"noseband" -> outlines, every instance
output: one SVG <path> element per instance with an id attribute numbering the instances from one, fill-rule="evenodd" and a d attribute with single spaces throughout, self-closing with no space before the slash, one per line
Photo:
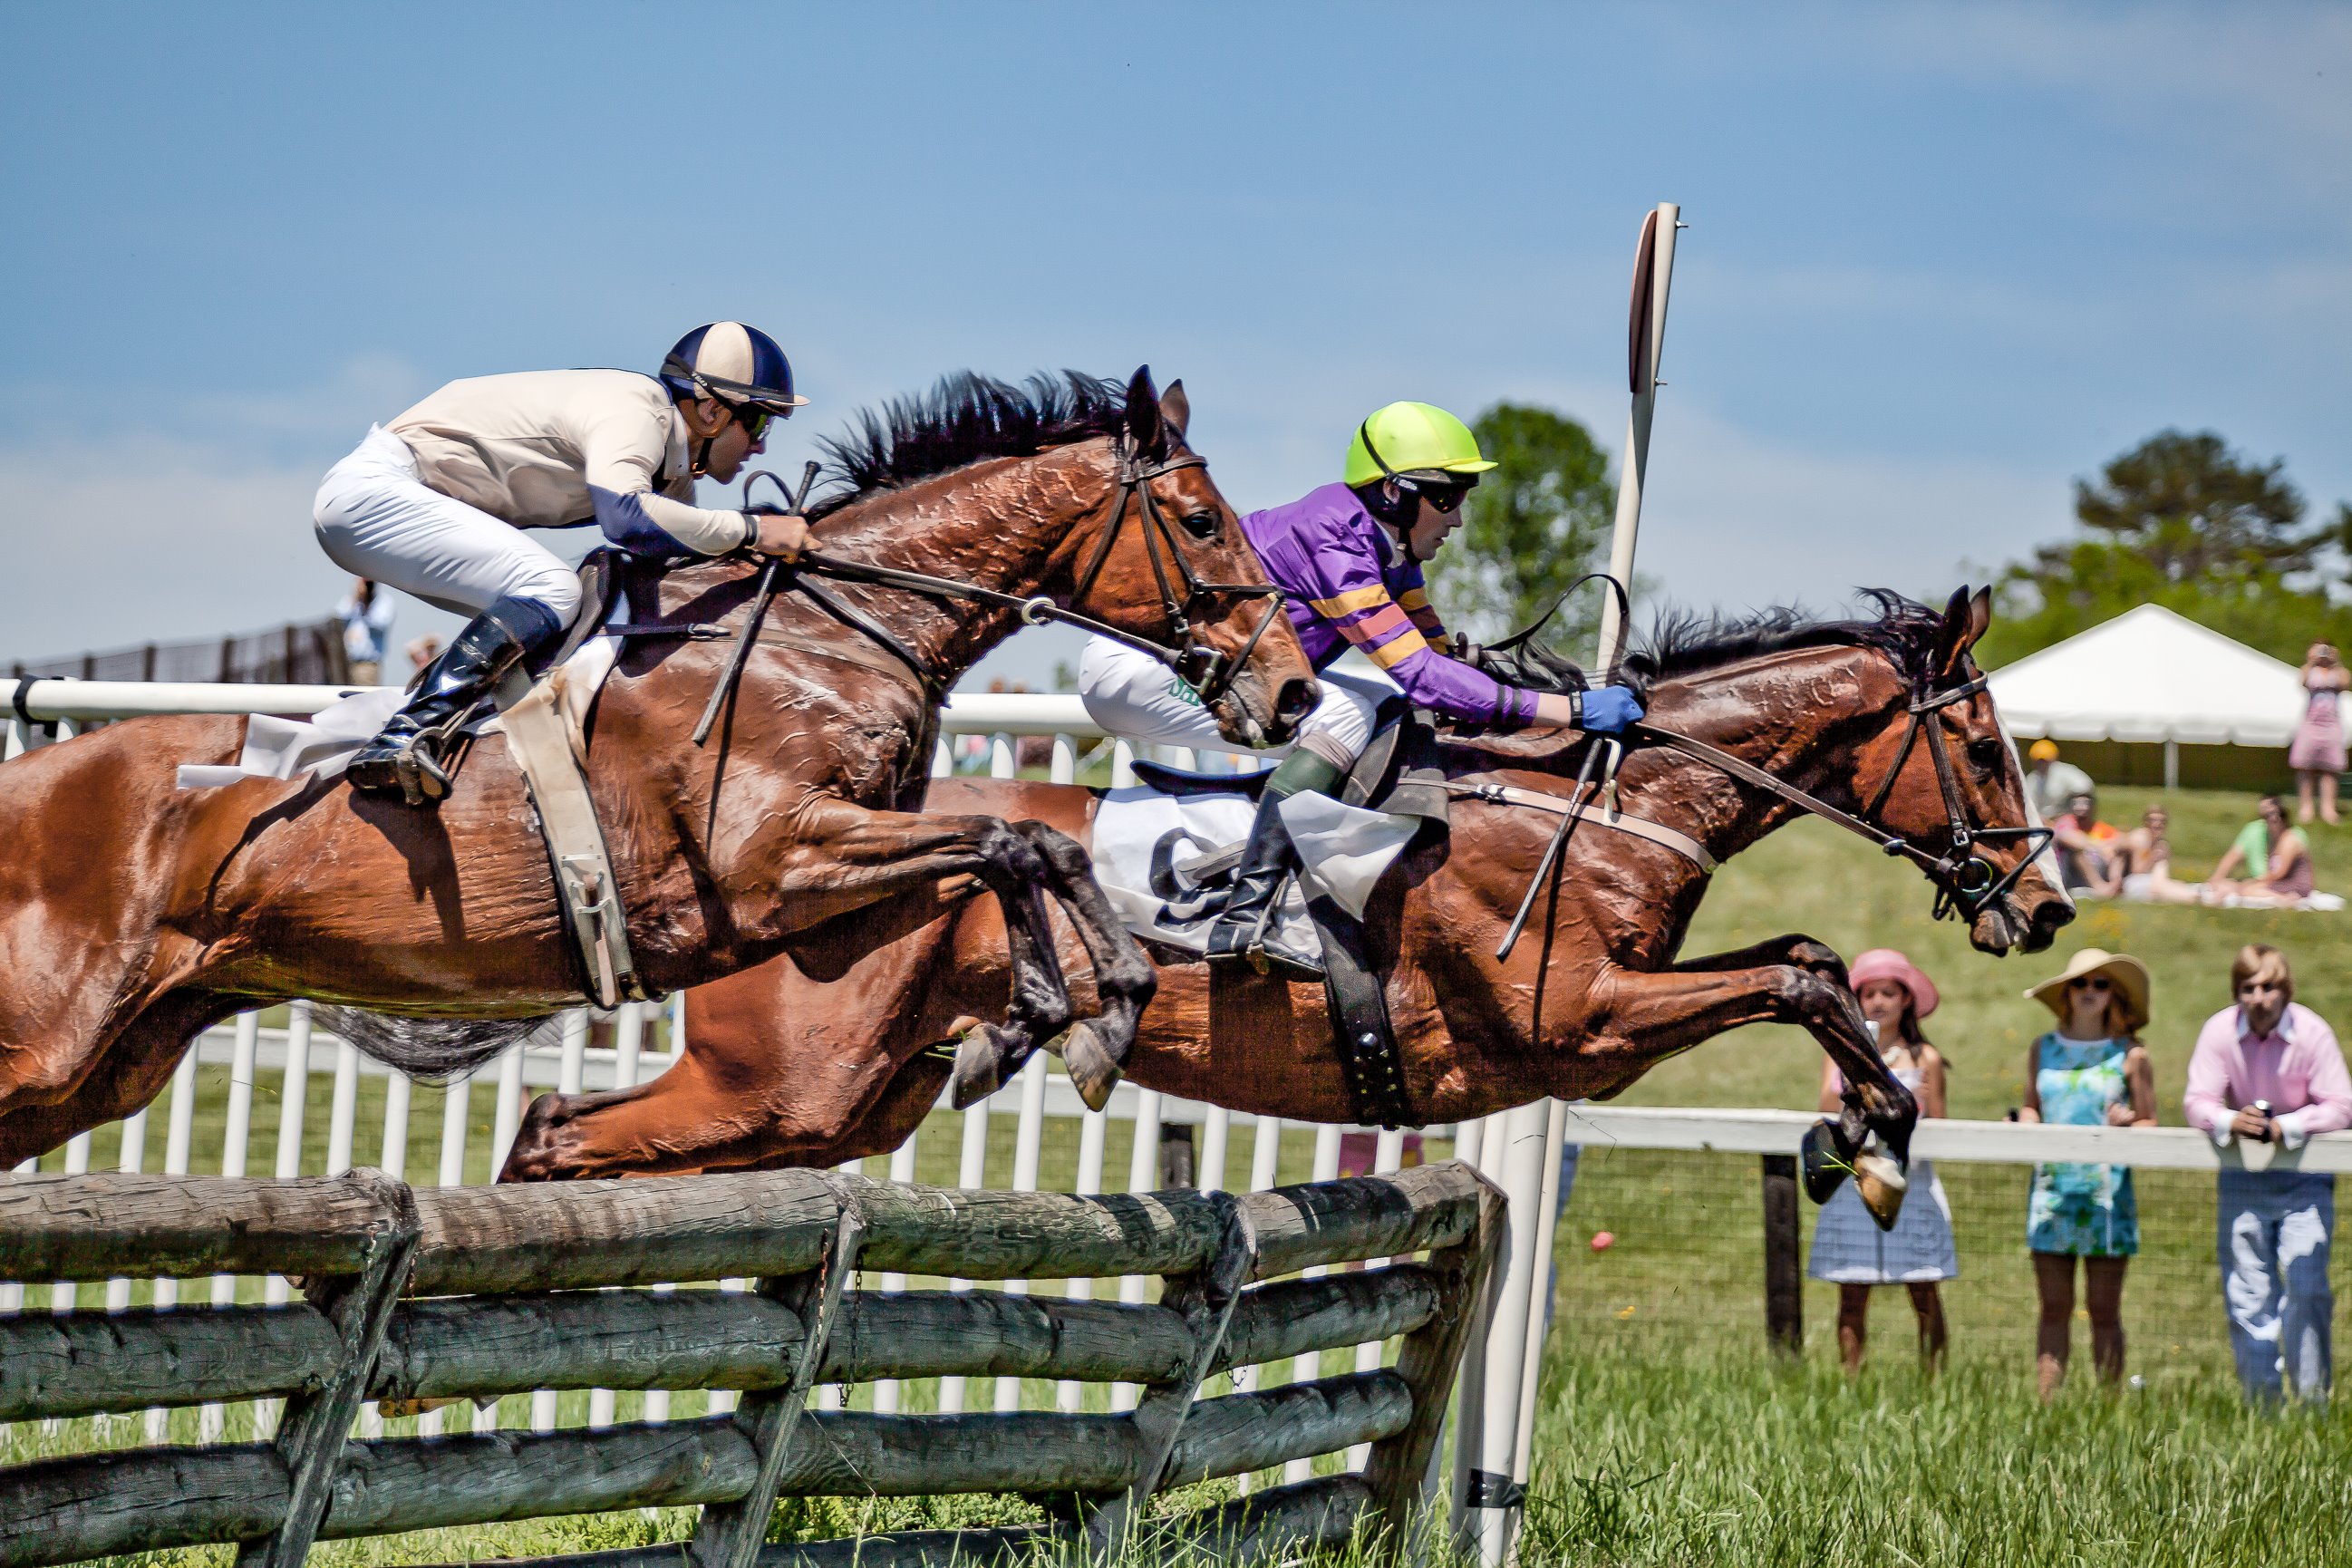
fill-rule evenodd
<path id="1" fill-rule="evenodd" d="M 1921 868 L 1937 889 L 1932 914 L 1937 921 L 1954 914 L 1969 921 L 2010 890 L 2052 837 L 2053 830 L 2045 826 L 2000 827 L 1974 826 L 1962 798 L 1946 741 L 1931 715 L 1987 689 L 1987 678 L 1980 673 L 1965 682 L 1913 697 L 1907 706 L 1909 722 L 1892 765 L 1859 816 L 1847 812 L 1719 748 L 1644 721 L 1633 727 L 1659 744 L 1711 765 L 1874 842 L 1888 856 L 1906 858 Z M 1941 855 L 1876 820 L 1923 731 L 1948 816 L 1948 847 Z M 1976 851 L 1980 845 L 2027 840 L 2030 848 L 2005 875 Z"/>

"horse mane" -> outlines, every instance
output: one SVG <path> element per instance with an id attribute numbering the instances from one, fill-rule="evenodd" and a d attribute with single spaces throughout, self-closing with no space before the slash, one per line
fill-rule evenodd
<path id="1" fill-rule="evenodd" d="M 1888 589 L 1863 589 L 1859 596 L 1878 612 L 1874 618 L 1836 619 L 1813 616 L 1786 605 L 1738 615 L 1705 614 L 1672 606 L 1662 611 L 1648 634 L 1628 659 L 1628 666 L 1652 679 L 1704 673 L 1734 663 L 1786 651 L 1827 647 L 1860 647 L 1880 650 L 1914 680 L 1924 679 L 1943 617 L 1937 611 Z"/>
<path id="2" fill-rule="evenodd" d="M 822 517 L 880 491 L 898 489 L 985 459 L 1023 457 L 1119 431 L 1125 423 L 1126 388 L 1120 382 L 1066 370 L 1057 375 L 1040 372 L 1018 385 L 967 370 L 945 376 L 927 392 L 898 397 L 856 416 L 849 432 L 819 442 L 837 484 L 808 508 L 811 518 Z"/>

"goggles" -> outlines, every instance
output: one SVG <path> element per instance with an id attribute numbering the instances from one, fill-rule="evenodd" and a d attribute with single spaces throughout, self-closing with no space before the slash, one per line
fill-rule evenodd
<path id="1" fill-rule="evenodd" d="M 1466 481 L 1440 481 L 1400 475 L 1394 480 L 1400 489 L 1421 498 L 1434 510 L 1442 514 L 1451 514 L 1458 509 L 1476 484 L 1475 477 Z"/>

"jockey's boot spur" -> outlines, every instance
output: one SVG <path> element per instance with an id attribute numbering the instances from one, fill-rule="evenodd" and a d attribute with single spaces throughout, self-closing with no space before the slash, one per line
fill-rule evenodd
<path id="1" fill-rule="evenodd" d="M 562 636 L 563 626 L 552 611 L 536 601 L 509 596 L 499 600 L 468 624 L 423 674 L 409 700 L 375 737 L 352 756 L 345 773 L 354 789 L 367 794 L 400 794 L 412 806 L 445 797 L 452 786 L 446 761 L 455 748 L 457 727 L 513 666 L 548 650 Z"/>
<path id="2" fill-rule="evenodd" d="M 1278 809 L 1283 799 L 1309 790 L 1325 793 L 1340 780 L 1340 770 L 1329 761 L 1300 746 L 1272 772 L 1260 795 L 1256 815 L 1228 897 L 1209 934 L 1205 955 L 1212 966 L 1247 963 L 1262 973 L 1275 973 L 1289 979 L 1321 980 L 1322 970 L 1300 954 L 1274 950 L 1265 941 L 1267 923 L 1279 919 L 1279 897 L 1294 866 L 1294 847 Z"/>

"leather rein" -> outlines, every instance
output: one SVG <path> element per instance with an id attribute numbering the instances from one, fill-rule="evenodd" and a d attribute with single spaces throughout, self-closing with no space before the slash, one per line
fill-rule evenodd
<path id="1" fill-rule="evenodd" d="M 807 552 L 782 570 L 780 587 L 804 595 L 839 620 L 877 644 L 912 672 L 929 698 L 936 702 L 947 685 L 940 671 L 880 621 L 829 592 L 812 576 L 893 588 L 940 599 L 966 601 L 1016 611 L 1024 625 L 1067 624 L 1133 647 L 1169 668 L 1205 706 L 1224 693 L 1284 606 L 1284 592 L 1272 584 L 1230 584 L 1204 581 L 1196 574 L 1150 487 L 1152 480 L 1183 469 L 1206 467 L 1206 459 L 1192 453 L 1150 465 L 1122 440 L 1115 446 L 1118 464 L 1106 526 L 1070 596 L 1074 605 L 1087 598 L 1126 521 L 1132 499 L 1174 647 L 1056 604 L 1049 595 L 1017 595 L 961 580 Z M 1270 603 L 1237 655 L 1229 656 L 1194 639 L 1191 616 L 1202 599 L 1219 595 L 1265 597 Z M 649 623 L 607 626 L 608 633 L 624 637 L 716 637 L 724 629 L 698 624 Z"/>
<path id="2" fill-rule="evenodd" d="M 1931 719 L 1942 710 L 1987 689 L 1987 678 L 1980 673 L 1966 682 L 1914 698 L 1908 704 L 1909 723 L 1893 763 L 1860 815 L 1850 813 L 1737 756 L 1695 738 L 1643 720 L 1631 728 L 1655 744 L 1709 765 L 1876 844 L 1888 857 L 1906 858 L 1921 868 L 1938 890 L 1932 914 L 1937 921 L 1953 914 L 1971 920 L 1987 905 L 2008 892 L 2053 835 L 2047 826 L 1981 827 L 1973 825 L 1960 793 L 1946 740 Z M 1938 856 L 1912 837 L 1873 822 L 1887 800 L 1923 731 L 1931 731 L 1927 748 L 1948 816 L 1948 847 Z M 2028 840 L 2029 851 L 2005 874 L 1996 877 L 1997 867 L 1976 852 L 1980 844 Z"/>

